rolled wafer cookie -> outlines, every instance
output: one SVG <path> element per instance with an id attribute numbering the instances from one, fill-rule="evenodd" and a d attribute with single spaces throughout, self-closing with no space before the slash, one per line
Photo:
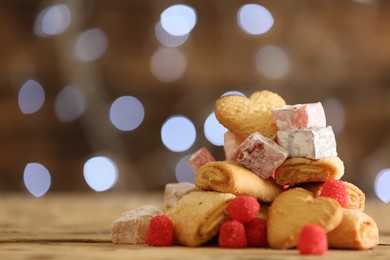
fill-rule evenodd
<path id="1" fill-rule="evenodd" d="M 225 161 L 208 162 L 200 168 L 196 173 L 195 180 L 195 185 L 201 189 L 206 190 L 211 190 L 220 192 L 231 193 L 237 195 L 249 195 L 254 197 L 261 201 L 268 203 L 272 202 L 283 190 L 282 186 L 277 185 L 272 178 L 264 179 L 258 176 L 249 170 L 237 164 Z"/>
<path id="2" fill-rule="evenodd" d="M 329 247 L 334 248 L 351 249 L 364 250 L 372 248 L 379 244 L 379 233 L 378 228 L 374 220 L 369 216 L 363 212 L 359 210 L 348 209 L 344 209 L 343 214 L 343 218 L 341 222 L 337 228 L 327 234 Z"/>
<path id="3" fill-rule="evenodd" d="M 355 209 L 359 210 L 364 211 L 365 207 L 365 195 L 362 190 L 361 190 L 355 185 L 349 182 L 343 181 L 346 187 L 348 198 L 348 202 L 345 208 L 350 209 Z M 314 197 L 319 197 L 322 189 L 323 182 L 318 182 L 314 183 L 305 183 L 298 186 L 312 192 Z"/>
<path id="4" fill-rule="evenodd" d="M 290 158 L 286 160 L 276 169 L 275 180 L 279 185 L 295 185 L 303 183 L 312 182 L 324 182 L 328 180 L 335 179 L 340 179 L 344 174 L 344 164 L 342 160 L 338 157 L 330 157 L 317 160 L 309 159 L 307 158 L 297 157 L 295 158 Z"/>
<path id="5" fill-rule="evenodd" d="M 254 132 L 259 132 L 263 135 L 271 139 L 276 139 L 277 127 L 274 119 L 271 113 L 272 108 L 280 107 L 286 105 L 284 99 L 277 94 L 270 91 L 256 91 L 248 98 L 236 95 L 223 96 L 216 101 L 215 112 L 216 117 L 221 124 L 242 139 L 244 139 Z"/>
<path id="6" fill-rule="evenodd" d="M 177 202 L 174 206 L 167 210 L 166 214 L 173 223 L 175 232 L 175 241 L 180 244 L 193 247 L 198 246 L 208 241 L 217 234 L 222 223 L 228 218 L 226 212 L 229 201 L 235 197 L 235 195 L 227 193 L 223 193 L 202 191 L 193 191 L 185 196 Z"/>

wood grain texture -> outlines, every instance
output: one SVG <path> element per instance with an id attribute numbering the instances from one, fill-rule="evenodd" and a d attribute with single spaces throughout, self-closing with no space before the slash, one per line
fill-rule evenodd
<path id="1" fill-rule="evenodd" d="M 0 194 L 0 259 L 140 259 L 181 259 L 185 257 L 192 259 L 302 259 L 297 250 L 279 250 L 250 248 L 229 250 L 211 246 L 192 248 L 178 246 L 158 248 L 141 245 L 123 245 L 111 243 L 110 227 L 113 221 L 125 211 L 146 204 L 162 207 L 162 193 L 146 194 L 80 193 L 59 193 L 48 195 L 42 198 L 34 198 L 25 194 Z M 372 250 L 364 251 L 342 250 L 331 250 L 321 259 L 337 259 L 341 258 L 354 259 L 386 259 L 390 258 L 390 224 L 386 221 L 390 213 L 390 206 L 377 201 L 368 201 L 366 212 L 375 218 L 381 231 L 380 245 Z"/>

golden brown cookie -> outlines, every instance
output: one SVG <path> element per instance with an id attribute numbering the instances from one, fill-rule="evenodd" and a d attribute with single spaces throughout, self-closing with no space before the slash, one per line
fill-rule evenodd
<path id="1" fill-rule="evenodd" d="M 175 232 L 175 241 L 180 244 L 193 247 L 198 246 L 208 241 L 218 233 L 221 225 L 227 218 L 226 211 L 229 201 L 235 197 L 235 195 L 227 193 L 222 193 L 202 191 L 193 191 L 182 198 L 172 207 L 167 210 L 166 214 L 173 223 Z"/>
<path id="2" fill-rule="evenodd" d="M 286 105 L 285 101 L 278 94 L 268 91 L 259 91 L 254 93 L 248 98 L 236 95 L 224 96 L 216 100 L 215 115 L 219 122 L 228 129 L 242 139 L 244 139 L 254 132 L 259 132 L 263 135 L 271 139 L 276 139 L 277 127 L 271 112 L 272 108 L 280 107 Z"/>
<path id="3" fill-rule="evenodd" d="M 290 158 L 286 160 L 276 169 L 275 178 L 276 183 L 280 185 L 295 185 L 303 183 L 312 182 L 324 182 L 328 180 L 335 179 L 339 179 L 343 176 L 344 172 L 344 165 L 342 160 L 338 157 L 331 157 L 315 160 L 306 158 L 298 157 Z"/>
<path id="4" fill-rule="evenodd" d="M 282 186 L 277 185 L 272 178 L 264 179 L 258 176 L 249 170 L 237 164 L 225 161 L 218 161 L 214 162 L 208 162 L 196 171 L 195 184 L 198 188 L 205 190 L 212 190 L 220 192 L 231 193 L 237 195 L 249 195 L 255 197 L 259 200 L 268 203 L 272 202 L 283 190 Z"/>
<path id="5" fill-rule="evenodd" d="M 346 186 L 348 198 L 348 202 L 345 208 L 350 209 L 355 209 L 359 210 L 364 211 L 365 205 L 365 194 L 355 185 L 351 183 L 344 181 L 343 182 Z M 314 197 L 319 197 L 322 189 L 323 182 L 318 182 L 314 183 L 305 183 L 298 186 L 312 192 Z"/>
<path id="6" fill-rule="evenodd" d="M 278 249 L 285 249 L 295 247 L 297 244 L 297 240 L 302 227 L 308 224 L 318 224 L 327 232 L 331 231 L 339 225 L 342 219 L 343 213 L 342 208 L 336 200 L 324 197 L 314 198 L 311 192 L 301 188 L 294 188 L 281 193 L 274 201 L 269 208 L 268 213 L 267 231 L 268 233 L 268 242 L 271 248 Z"/>
<path id="7" fill-rule="evenodd" d="M 343 214 L 343 218 L 341 222 L 338 227 L 327 234 L 329 247 L 333 248 L 350 249 L 366 250 L 375 247 L 379 242 L 379 233 L 378 228 L 374 220 L 369 216 L 363 212 L 359 210 L 348 209 L 344 209 Z"/>

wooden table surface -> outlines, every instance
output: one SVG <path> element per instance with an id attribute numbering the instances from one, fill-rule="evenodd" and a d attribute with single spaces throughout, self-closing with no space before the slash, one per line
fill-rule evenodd
<path id="1" fill-rule="evenodd" d="M 140 245 L 120 245 L 111 243 L 110 227 L 113 221 L 125 211 L 146 204 L 162 206 L 162 193 L 146 194 L 82 193 L 69 193 L 49 194 L 41 198 L 35 198 L 23 193 L 9 194 L 0 194 L 0 259 L 116 259 L 195 259 L 307 259 L 318 258 L 318 256 L 300 256 L 297 250 L 279 250 L 250 248 L 244 249 L 224 249 L 209 246 L 205 247 L 191 248 L 178 246 L 159 248 Z M 390 205 L 375 200 L 367 202 L 365 212 L 374 218 L 379 226 L 381 237 L 379 246 L 371 250 L 365 251 L 343 250 L 330 250 L 320 259 L 390 259 Z"/>

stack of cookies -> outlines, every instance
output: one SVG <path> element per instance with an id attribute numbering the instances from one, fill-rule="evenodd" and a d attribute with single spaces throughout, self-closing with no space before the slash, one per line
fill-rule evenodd
<path id="1" fill-rule="evenodd" d="M 267 233 L 268 245 L 274 249 L 296 248 L 299 234 L 304 226 L 314 224 L 320 226 L 327 234 L 329 248 L 368 249 L 378 245 L 379 233 L 375 221 L 364 212 L 365 194 L 355 185 L 340 180 L 344 173 L 343 161 L 337 156 L 336 141 L 332 128 L 326 125 L 325 113 L 320 103 L 289 105 L 277 94 L 269 91 L 258 91 L 248 98 L 240 96 L 224 96 L 216 101 L 215 114 L 220 123 L 228 129 L 225 135 L 224 149 L 226 157 L 225 161 L 216 161 L 205 147 L 190 156 L 189 163 L 196 173 L 195 184 L 185 183 L 168 184 L 165 189 L 164 198 L 165 209 L 161 212 L 151 207 L 142 208 L 142 214 L 127 213 L 113 223 L 113 243 L 145 243 L 143 239 L 121 241 L 118 237 L 124 233 L 131 237 L 144 238 L 145 234 L 132 234 L 127 230 L 137 230 L 134 226 L 147 226 L 152 215 L 164 214 L 172 221 L 174 229 L 174 242 L 186 246 L 200 246 L 218 235 L 221 225 L 228 220 L 227 209 L 229 202 L 237 196 L 246 195 L 254 197 L 261 205 L 258 217 L 267 219 Z M 334 197 L 325 196 L 326 184 L 335 180 L 344 192 L 344 203 L 337 198 L 341 196 L 338 190 Z"/>

